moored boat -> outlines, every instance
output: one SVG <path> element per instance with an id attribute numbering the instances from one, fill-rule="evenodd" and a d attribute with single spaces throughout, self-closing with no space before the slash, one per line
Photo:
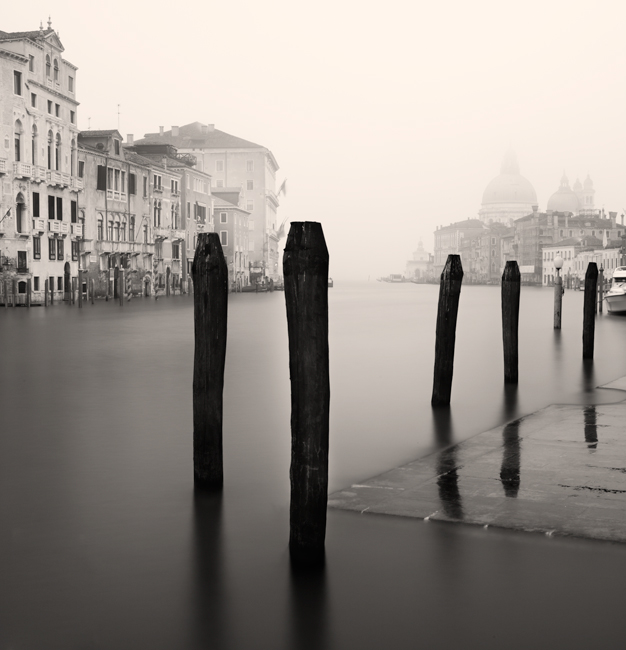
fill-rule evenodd
<path id="1" fill-rule="evenodd" d="M 607 311 L 610 313 L 622 313 L 626 312 L 626 266 L 616 268 L 613 274 L 611 287 L 604 296 L 607 306 Z"/>

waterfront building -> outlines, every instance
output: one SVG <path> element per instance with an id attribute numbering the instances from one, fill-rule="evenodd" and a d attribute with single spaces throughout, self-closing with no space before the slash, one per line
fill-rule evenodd
<path id="1" fill-rule="evenodd" d="M 420 239 L 417 250 L 413 254 L 411 260 L 406 262 L 405 277 L 409 279 L 418 280 L 424 280 L 432 278 L 433 259 L 433 255 L 429 253 L 424 249 L 423 243 Z"/>
<path id="2" fill-rule="evenodd" d="M 24 303 L 28 280 L 32 282 L 33 300 L 43 302 L 44 280 L 49 279 L 55 299 L 67 299 L 78 270 L 78 252 L 81 227 L 78 216 L 79 194 L 82 184 L 77 167 L 77 68 L 64 58 L 64 47 L 48 21 L 48 28 L 25 32 L 0 32 L 0 104 L 2 108 L 0 121 L 0 231 L 1 277 L 3 281 L 15 282 L 19 302 Z"/>
<path id="3" fill-rule="evenodd" d="M 484 224 L 499 223 L 510 225 L 515 220 L 529 214 L 537 204 L 537 196 L 532 184 L 520 174 L 519 165 L 515 153 L 510 149 L 505 155 L 501 165 L 500 174 L 491 181 L 484 190 L 481 206 L 479 212 L 479 218 Z"/>
<path id="4" fill-rule="evenodd" d="M 229 280 L 229 287 L 233 290 L 237 290 L 249 284 L 250 280 L 248 245 L 250 235 L 249 226 L 249 219 L 250 213 L 243 209 L 237 204 L 229 201 L 217 195 L 214 199 L 214 209 L 215 231 L 219 233 L 221 244 L 228 268 Z"/>
<path id="5" fill-rule="evenodd" d="M 214 125 L 195 122 L 181 127 L 173 126 L 168 132 L 161 127 L 159 133 L 149 133 L 136 144 L 161 143 L 174 145 L 179 152 L 193 154 L 197 159 L 196 168 L 212 175 L 212 189 L 240 188 L 243 203 L 240 207 L 250 214 L 248 221 L 250 230 L 248 256 L 254 268 L 260 268 L 263 276 L 277 280 L 282 274 L 279 262 L 278 243 L 281 237 L 277 213 L 279 205 L 276 189 L 276 174 L 279 168 L 275 157 L 268 148 L 216 129 Z"/>
<path id="6" fill-rule="evenodd" d="M 485 230 L 485 226 L 481 220 L 469 218 L 446 226 L 436 228 L 434 235 L 433 272 L 436 278 L 441 274 L 449 254 L 461 254 L 462 247 L 466 250 L 465 242 L 483 234 Z"/>

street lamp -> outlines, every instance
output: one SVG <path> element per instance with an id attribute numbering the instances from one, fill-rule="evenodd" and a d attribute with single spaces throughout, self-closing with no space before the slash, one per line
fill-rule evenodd
<path id="1" fill-rule="evenodd" d="M 554 291 L 554 329 L 561 329 L 562 293 L 563 295 L 562 282 L 560 272 L 563 266 L 563 259 L 558 255 L 554 260 L 554 266 L 556 270 L 555 286 Z"/>

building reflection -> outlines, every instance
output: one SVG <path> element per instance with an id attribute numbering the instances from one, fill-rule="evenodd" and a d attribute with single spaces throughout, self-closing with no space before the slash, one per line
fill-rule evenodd
<path id="1" fill-rule="evenodd" d="M 456 519 L 463 519 L 464 516 L 462 502 L 458 484 L 457 447 L 455 446 L 444 450 L 440 452 L 437 470 L 439 476 L 437 482 L 442 509 L 448 517 Z"/>
<path id="2" fill-rule="evenodd" d="M 519 434 L 521 419 L 518 419 L 504 426 L 503 435 L 503 455 L 500 475 L 500 479 L 504 488 L 505 496 L 515 498 L 518 494 L 520 483 L 520 470 L 521 442 Z"/>
<path id="3" fill-rule="evenodd" d="M 584 430 L 585 440 L 589 449 L 594 450 L 596 449 L 598 444 L 597 427 L 597 414 L 596 407 L 592 405 L 585 408 L 583 412 L 584 418 Z"/>

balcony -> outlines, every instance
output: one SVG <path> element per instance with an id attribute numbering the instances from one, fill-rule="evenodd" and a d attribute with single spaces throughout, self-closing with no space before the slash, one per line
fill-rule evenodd
<path id="1" fill-rule="evenodd" d="M 72 235 L 76 236 L 77 237 L 82 237 L 83 235 L 83 226 L 82 224 L 74 223 L 75 224 L 71 224 L 71 229 Z"/>
<path id="2" fill-rule="evenodd" d="M 45 219 L 41 218 L 34 218 L 33 221 L 33 232 L 41 232 L 41 233 L 45 232 Z"/>
<path id="3" fill-rule="evenodd" d="M 75 177 L 71 177 L 71 183 L 70 185 L 71 189 L 79 191 L 84 189 L 84 182 L 82 178 Z"/>
<path id="4" fill-rule="evenodd" d="M 154 248 L 155 248 L 154 244 L 150 243 L 145 243 L 141 244 L 141 252 L 145 255 L 150 255 L 154 254 Z"/>
<path id="5" fill-rule="evenodd" d="M 51 185 L 55 185 L 61 187 L 63 186 L 63 178 L 61 172 L 49 170 L 47 174 L 47 183 Z"/>
<path id="6" fill-rule="evenodd" d="M 161 240 L 161 241 L 169 238 L 170 236 L 170 230 L 166 228 L 160 227 L 155 227 L 153 230 L 155 240 Z"/>
<path id="7" fill-rule="evenodd" d="M 7 173 L 7 165 L 8 161 L 5 159 L 0 158 L 0 173 Z"/>
<path id="8" fill-rule="evenodd" d="M 186 231 L 177 229 L 171 231 L 172 240 L 175 241 L 183 241 L 185 238 L 185 232 Z"/>
<path id="9" fill-rule="evenodd" d="M 57 222 L 60 224 L 60 230 L 61 234 L 68 234 L 70 230 L 69 225 L 68 223 L 61 222 Z"/>
<path id="10" fill-rule="evenodd" d="M 18 266 L 16 269 L 16 273 L 19 274 L 27 274 L 30 272 L 29 271 L 28 267 L 24 266 Z"/>
<path id="11" fill-rule="evenodd" d="M 60 221 L 52 220 L 52 219 L 48 221 L 49 231 L 55 233 L 60 233 L 61 231 L 61 223 Z"/>
<path id="12" fill-rule="evenodd" d="M 47 174 L 48 170 L 44 167 L 40 166 L 33 166 L 33 179 L 37 182 L 46 182 L 47 178 Z"/>
<path id="13" fill-rule="evenodd" d="M 127 194 L 124 192 L 117 191 L 115 190 L 107 189 L 107 198 L 111 200 L 124 201 L 128 200 L 127 199 Z"/>
<path id="14" fill-rule="evenodd" d="M 156 185 L 153 187 L 153 191 L 158 193 L 162 193 L 163 192 L 163 188 L 161 185 L 157 186 Z"/>
<path id="15" fill-rule="evenodd" d="M 21 178 L 31 178 L 33 174 L 33 166 L 30 164 L 22 162 L 13 162 L 13 172 L 16 177 Z"/>
<path id="16" fill-rule="evenodd" d="M 61 173 L 62 184 L 65 186 L 70 186 L 71 182 L 71 179 L 70 174 L 61 172 L 63 173 Z"/>

